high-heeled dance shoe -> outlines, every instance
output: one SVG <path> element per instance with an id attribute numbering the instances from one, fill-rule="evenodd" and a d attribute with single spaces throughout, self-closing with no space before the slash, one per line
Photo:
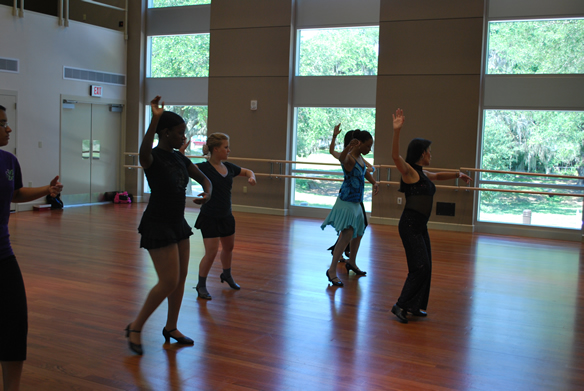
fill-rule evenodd
<path id="1" fill-rule="evenodd" d="M 337 277 L 336 277 L 332 279 L 331 278 L 329 275 L 329 271 L 327 269 L 326 274 L 326 275 L 330 283 L 334 286 L 343 287 L 344 285 L 342 281 Z"/>
<path id="2" fill-rule="evenodd" d="M 410 309 L 406 311 L 410 313 L 414 316 L 423 317 L 427 317 L 427 312 L 423 310 L 420 309 L 416 310 L 412 310 Z"/>
<path id="3" fill-rule="evenodd" d="M 207 300 L 211 300 L 212 298 L 212 297 L 206 289 L 206 287 L 203 287 L 199 288 L 199 286 L 196 286 L 195 288 L 198 294 L 198 297 Z"/>
<path id="4" fill-rule="evenodd" d="M 131 323 L 125 328 L 126 334 L 126 338 L 128 338 L 128 341 L 130 350 L 139 355 L 143 355 L 143 351 L 142 346 L 141 344 L 136 344 L 130 341 L 130 333 L 140 333 L 142 332 L 138 330 L 134 330 L 130 329 L 130 327 Z"/>
<path id="5" fill-rule="evenodd" d="M 406 324 L 408 323 L 408 320 L 406 316 L 407 314 L 407 312 L 396 304 L 392 307 L 391 311 L 394 315 L 395 314 L 398 319 L 399 322 Z"/>
<path id="6" fill-rule="evenodd" d="M 351 270 L 357 275 L 360 276 L 365 276 L 367 272 L 359 269 L 352 265 L 347 261 L 346 263 L 345 261 L 345 267 L 348 275 Z"/>
<path id="7" fill-rule="evenodd" d="M 185 336 L 177 337 L 172 336 L 171 333 L 177 330 L 176 328 L 172 330 L 168 331 L 164 328 L 162 330 L 162 334 L 165 339 L 165 343 L 169 343 L 170 342 L 170 338 L 172 338 L 177 341 L 178 344 L 187 345 L 193 345 L 194 341 L 190 338 Z"/>
<path id="8" fill-rule="evenodd" d="M 231 275 L 227 277 L 223 274 L 225 273 L 221 273 L 220 277 L 221 283 L 226 282 L 227 282 L 232 289 L 239 290 L 241 289 L 240 285 L 236 283 Z"/>

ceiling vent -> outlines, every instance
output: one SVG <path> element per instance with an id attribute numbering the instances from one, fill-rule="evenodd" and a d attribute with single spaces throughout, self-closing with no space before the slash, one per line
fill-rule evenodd
<path id="1" fill-rule="evenodd" d="M 0 58 L 0 71 L 16 73 L 20 72 L 19 71 L 19 64 L 18 60 L 14 59 L 4 58 Z"/>
<path id="2" fill-rule="evenodd" d="M 75 80 L 79 80 L 109 84 L 124 86 L 126 81 L 126 75 L 87 70 L 68 67 L 64 67 L 64 73 L 63 75 L 64 79 Z"/>

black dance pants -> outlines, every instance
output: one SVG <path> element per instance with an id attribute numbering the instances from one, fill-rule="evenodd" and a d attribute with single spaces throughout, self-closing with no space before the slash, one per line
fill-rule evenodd
<path id="1" fill-rule="evenodd" d="M 27 346 L 28 321 L 27 318 L 27 304 L 24 284 L 21 272 L 15 257 L 11 256 L 0 260 L 0 361 L 22 361 L 26 360 Z"/>
<path id="2" fill-rule="evenodd" d="M 430 288 L 432 268 L 431 251 L 431 247 L 427 227 L 428 218 L 418 212 L 406 209 L 403 212 L 398 226 L 400 235 L 406 254 L 408 269 L 408 275 L 397 303 L 398 306 L 406 310 L 427 310 Z"/>

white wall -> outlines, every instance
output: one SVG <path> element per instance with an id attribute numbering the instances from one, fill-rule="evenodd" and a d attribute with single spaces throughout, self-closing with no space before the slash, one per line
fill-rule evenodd
<path id="1" fill-rule="evenodd" d="M 60 94 L 88 97 L 90 82 L 67 80 L 63 79 L 63 66 L 111 73 L 126 74 L 126 44 L 123 33 L 72 21 L 68 27 L 58 26 L 58 18 L 25 10 L 24 18 L 12 16 L 12 7 L 0 6 L 0 57 L 19 59 L 19 73 L 0 72 L 0 90 L 16 92 L 17 96 L 17 119 L 9 118 L 9 122 L 15 130 L 17 154 L 23 173 L 23 180 L 26 187 L 30 181 L 35 186 L 43 186 L 59 172 L 60 118 Z M 104 99 L 125 100 L 126 87 L 100 83 L 104 88 Z"/>

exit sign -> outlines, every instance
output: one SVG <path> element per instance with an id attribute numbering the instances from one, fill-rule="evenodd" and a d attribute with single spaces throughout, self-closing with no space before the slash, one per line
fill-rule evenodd
<path id="1" fill-rule="evenodd" d="M 103 90 L 102 86 L 92 85 L 90 87 L 90 95 L 96 97 L 102 97 Z"/>

